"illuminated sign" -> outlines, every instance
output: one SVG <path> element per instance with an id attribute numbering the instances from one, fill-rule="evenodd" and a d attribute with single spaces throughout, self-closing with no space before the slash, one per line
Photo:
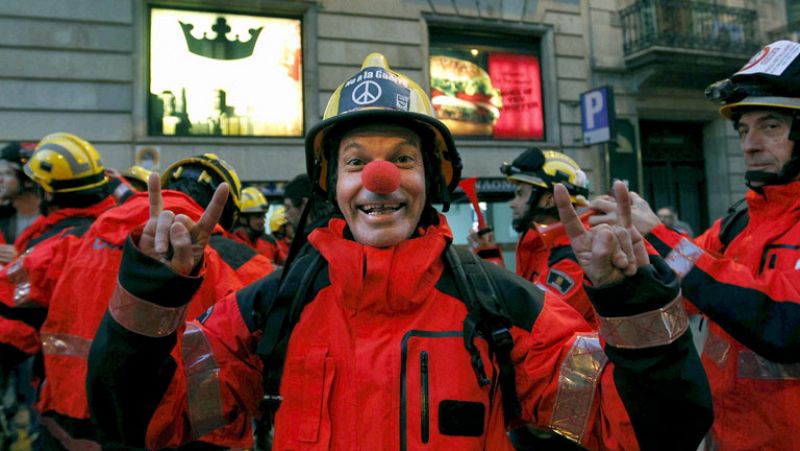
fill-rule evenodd
<path id="1" fill-rule="evenodd" d="M 479 136 L 505 139 L 538 140 L 544 139 L 544 127 L 540 69 L 539 60 L 536 56 L 509 52 L 431 48 L 430 66 L 431 84 L 431 95 L 436 117 L 443 121 L 455 136 Z"/>
<path id="2" fill-rule="evenodd" d="M 149 132 L 154 135 L 205 136 L 303 136 L 303 111 L 301 25 L 300 20 L 233 14 L 152 8 L 150 20 Z"/>

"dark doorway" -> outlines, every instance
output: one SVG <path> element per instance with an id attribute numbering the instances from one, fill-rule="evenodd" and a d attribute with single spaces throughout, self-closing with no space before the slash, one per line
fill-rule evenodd
<path id="1" fill-rule="evenodd" d="M 696 235 L 708 228 L 708 215 L 704 164 L 702 144 L 703 140 L 703 123 L 682 122 L 640 121 L 640 132 L 642 147 L 643 186 L 642 192 L 654 211 L 661 207 L 670 206 L 675 208 L 681 221 L 688 223 Z"/>

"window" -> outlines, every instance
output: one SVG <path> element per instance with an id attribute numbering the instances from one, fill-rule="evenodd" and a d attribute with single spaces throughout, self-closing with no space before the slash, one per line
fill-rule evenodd
<path id="1" fill-rule="evenodd" d="M 303 113 L 301 21 L 296 19 L 157 8 L 150 9 L 150 39 L 148 125 L 150 135 L 203 136 L 303 136 Z"/>
<path id="2" fill-rule="evenodd" d="M 540 59 L 538 54 L 539 42 L 535 39 L 504 39 L 491 36 L 454 34 L 448 30 L 440 31 L 432 29 L 430 33 L 430 67 L 431 95 L 436 116 L 446 124 L 455 136 L 481 137 L 516 140 L 543 140 L 545 136 Z"/>

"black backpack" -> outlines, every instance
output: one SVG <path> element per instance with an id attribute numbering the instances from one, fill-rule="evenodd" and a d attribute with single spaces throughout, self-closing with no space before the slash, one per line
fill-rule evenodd
<path id="1" fill-rule="evenodd" d="M 471 364 L 478 382 L 482 386 L 490 384 L 480 354 L 474 342 L 476 336 L 480 335 L 489 342 L 490 358 L 494 355 L 499 369 L 499 383 L 502 393 L 504 416 L 506 423 L 520 416 L 521 410 L 515 387 L 514 368 L 510 357 L 513 341 L 510 331 L 511 321 L 498 295 L 494 281 L 487 272 L 483 262 L 468 250 L 448 245 L 444 253 L 447 265 L 453 272 L 459 294 L 466 306 L 468 312 L 463 324 L 464 346 L 470 354 Z M 263 325 L 264 334 L 257 347 L 257 352 L 264 363 L 263 385 L 265 394 L 261 404 L 262 421 L 271 424 L 281 401 L 279 387 L 289 339 L 293 328 L 299 320 L 302 310 L 312 297 L 311 287 L 324 262 L 323 257 L 312 246 L 306 246 L 305 253 L 286 269 L 274 301 L 267 311 L 262 313 L 257 322 Z"/>

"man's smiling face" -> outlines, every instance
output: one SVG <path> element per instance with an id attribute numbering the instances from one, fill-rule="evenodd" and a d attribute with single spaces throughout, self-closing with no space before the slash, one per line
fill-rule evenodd
<path id="1" fill-rule="evenodd" d="M 419 222 L 426 200 L 426 184 L 420 138 L 415 132 L 403 127 L 381 124 L 376 124 L 356 128 L 344 135 L 339 145 L 337 163 L 336 201 L 356 240 L 360 243 L 375 247 L 388 247 L 398 244 L 411 236 Z M 372 193 L 363 186 L 362 173 L 365 166 L 372 161 L 389 161 L 400 171 L 400 186 L 394 191 L 387 194 Z"/>

